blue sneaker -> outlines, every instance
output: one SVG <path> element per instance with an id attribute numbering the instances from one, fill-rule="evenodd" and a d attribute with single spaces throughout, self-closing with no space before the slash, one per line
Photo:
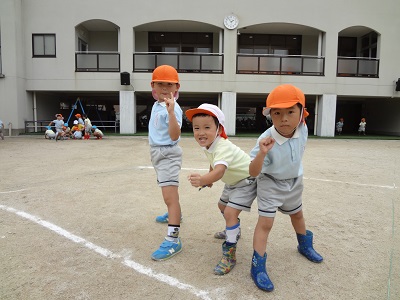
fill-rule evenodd
<path id="1" fill-rule="evenodd" d="M 168 216 L 168 212 L 163 215 L 159 216 L 156 217 L 156 222 L 161 223 L 168 223 L 169 221 Z M 183 218 L 181 215 L 181 222 Z"/>
<path id="2" fill-rule="evenodd" d="M 182 244 L 180 238 L 178 238 L 178 242 L 167 241 L 166 238 L 160 246 L 159 249 L 154 252 L 153 253 L 151 257 L 154 260 L 158 261 L 162 261 L 172 257 L 182 251 Z"/>

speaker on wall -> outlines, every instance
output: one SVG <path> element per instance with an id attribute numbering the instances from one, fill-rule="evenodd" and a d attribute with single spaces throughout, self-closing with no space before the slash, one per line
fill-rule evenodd
<path id="1" fill-rule="evenodd" d="M 120 75 L 120 79 L 121 85 L 128 85 L 132 84 L 130 82 L 130 73 L 126 72 L 121 72 Z"/>

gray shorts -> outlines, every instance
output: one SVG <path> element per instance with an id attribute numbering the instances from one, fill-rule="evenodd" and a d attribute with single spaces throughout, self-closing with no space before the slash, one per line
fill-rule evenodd
<path id="1" fill-rule="evenodd" d="M 179 174 L 181 169 L 182 161 L 182 150 L 180 146 L 176 144 L 172 146 L 151 146 L 150 149 L 151 161 L 153 165 L 157 175 L 157 182 L 159 187 L 166 186 L 179 186 Z"/>
<path id="2" fill-rule="evenodd" d="M 284 214 L 294 214 L 302 210 L 303 175 L 296 178 L 284 180 L 279 180 L 267 174 L 260 174 L 257 178 L 257 187 L 258 209 L 259 215 L 267 217 L 275 217 L 277 209 Z"/>
<path id="3" fill-rule="evenodd" d="M 250 211 L 253 202 L 257 195 L 257 183 L 255 178 L 250 177 L 239 181 L 236 185 L 231 185 L 225 184 L 222 194 L 219 201 L 220 204 L 234 208 L 239 210 Z"/>

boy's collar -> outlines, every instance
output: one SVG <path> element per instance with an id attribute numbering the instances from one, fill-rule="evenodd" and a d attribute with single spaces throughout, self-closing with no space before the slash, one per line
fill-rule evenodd
<path id="1" fill-rule="evenodd" d="M 276 130 L 274 126 L 272 126 L 271 129 L 271 135 L 279 145 L 281 145 L 285 143 L 287 141 L 292 138 L 298 138 L 299 136 L 298 126 L 296 129 L 292 137 L 291 138 L 287 138 L 283 136 Z"/>
<path id="2" fill-rule="evenodd" d="M 207 149 L 206 147 L 202 147 L 203 150 L 208 152 L 211 153 L 213 152 L 215 147 L 216 147 L 217 141 L 219 141 L 221 138 L 221 136 L 217 136 L 213 142 L 212 142 L 211 146 Z"/>

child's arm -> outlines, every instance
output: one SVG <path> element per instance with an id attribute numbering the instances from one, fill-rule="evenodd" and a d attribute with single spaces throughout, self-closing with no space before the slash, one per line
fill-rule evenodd
<path id="1" fill-rule="evenodd" d="M 221 179 L 223 176 L 225 172 L 226 168 L 226 166 L 221 164 L 219 164 L 215 166 L 215 168 L 208 173 L 202 176 L 199 174 L 194 173 L 189 175 L 188 178 L 192 186 L 197 187 L 209 186 L 213 183 Z"/>
<path id="2" fill-rule="evenodd" d="M 172 92 L 171 93 L 170 98 L 165 98 L 165 101 L 167 109 L 169 116 L 169 135 L 172 141 L 177 141 L 181 134 L 181 129 L 177 120 L 174 109 L 175 105 L 175 101 Z"/>
<path id="3" fill-rule="evenodd" d="M 272 137 L 268 136 L 260 140 L 259 145 L 260 149 L 256 156 L 251 162 L 249 166 L 249 174 L 253 177 L 255 177 L 259 175 L 262 169 L 265 157 L 270 149 L 272 148 L 275 142 L 275 141 Z"/>

